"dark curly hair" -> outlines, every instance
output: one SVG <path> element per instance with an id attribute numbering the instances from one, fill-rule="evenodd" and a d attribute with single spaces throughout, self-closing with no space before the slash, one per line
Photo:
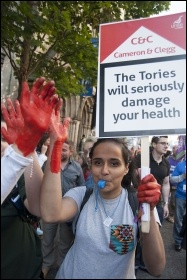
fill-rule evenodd
<path id="1" fill-rule="evenodd" d="M 41 153 L 41 150 L 42 146 L 49 137 L 49 133 L 47 132 L 45 132 L 39 142 L 36 148 L 36 152 L 39 153 Z"/>
<path id="2" fill-rule="evenodd" d="M 127 174 L 123 176 L 122 183 L 121 183 L 123 188 L 128 188 L 132 187 L 137 188 L 139 184 L 139 177 L 135 168 L 134 162 L 132 160 L 131 162 L 130 152 L 126 144 L 127 143 L 124 143 L 123 139 L 119 138 L 100 138 L 94 143 L 93 147 L 92 147 L 89 155 L 92 161 L 94 151 L 95 149 L 99 144 L 109 142 L 114 143 L 120 146 L 121 148 L 122 156 L 124 160 L 125 164 L 129 164 L 129 170 Z"/>

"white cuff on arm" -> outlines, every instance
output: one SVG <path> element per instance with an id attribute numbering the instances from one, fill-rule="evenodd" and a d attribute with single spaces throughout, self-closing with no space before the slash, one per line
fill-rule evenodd
<path id="1" fill-rule="evenodd" d="M 4 154 L 2 158 L 1 159 L 1 205 L 3 202 L 9 194 L 25 170 L 27 166 L 28 166 L 33 162 L 33 158 L 27 158 L 15 152 L 15 151 L 12 147 L 12 145 L 9 145 L 6 149 Z"/>
<path id="2" fill-rule="evenodd" d="M 43 154 L 37 154 L 38 158 L 38 160 L 40 167 L 42 167 L 44 163 L 47 159 L 47 156 Z"/>

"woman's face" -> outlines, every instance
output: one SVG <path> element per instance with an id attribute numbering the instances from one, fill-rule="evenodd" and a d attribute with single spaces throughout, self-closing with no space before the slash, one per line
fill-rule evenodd
<path id="1" fill-rule="evenodd" d="M 4 154 L 5 149 L 8 147 L 8 144 L 4 139 L 1 133 L 1 158 Z M 3 121 L 1 121 L 1 127 L 3 127 L 7 128 L 6 123 Z"/>
<path id="2" fill-rule="evenodd" d="M 50 144 L 50 138 L 47 138 L 44 143 L 44 145 L 49 146 Z"/>
<path id="3" fill-rule="evenodd" d="M 125 174 L 127 174 L 128 170 L 128 164 L 126 165 L 122 156 L 121 146 L 112 142 L 104 142 L 95 147 L 93 154 L 92 161 L 91 169 L 94 181 L 97 185 L 98 180 L 105 180 L 106 182 L 105 188 L 101 190 L 102 194 L 111 192 L 117 194 L 120 190 L 121 192 L 121 181 Z"/>

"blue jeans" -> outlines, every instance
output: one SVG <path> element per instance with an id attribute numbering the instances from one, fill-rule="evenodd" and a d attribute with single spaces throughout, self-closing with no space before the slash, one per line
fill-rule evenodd
<path id="1" fill-rule="evenodd" d="M 182 228 L 183 216 L 185 215 L 186 211 L 186 200 L 175 197 L 175 211 L 174 220 L 173 233 L 173 237 L 175 241 L 175 244 L 181 244 L 181 243 L 183 239 L 181 235 L 180 234 Z"/>

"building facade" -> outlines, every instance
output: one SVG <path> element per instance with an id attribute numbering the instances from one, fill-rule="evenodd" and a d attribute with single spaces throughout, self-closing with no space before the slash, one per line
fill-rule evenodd
<path id="1" fill-rule="evenodd" d="M 74 143 L 76 149 L 78 152 L 78 147 L 83 134 L 87 137 L 93 134 L 92 128 L 93 122 L 92 117 L 93 119 L 93 111 L 95 100 L 94 96 L 95 92 L 94 88 L 92 89 L 93 95 L 77 95 L 79 96 L 72 95 L 69 97 L 63 99 L 63 105 L 61 113 L 62 122 L 65 117 L 70 117 L 71 121 L 69 129 L 69 137 Z M 13 100 L 17 98 L 18 94 L 18 82 L 14 75 L 10 62 L 7 56 L 5 56 L 1 48 L 1 101 L 6 102 L 6 97 L 10 97 Z"/>

